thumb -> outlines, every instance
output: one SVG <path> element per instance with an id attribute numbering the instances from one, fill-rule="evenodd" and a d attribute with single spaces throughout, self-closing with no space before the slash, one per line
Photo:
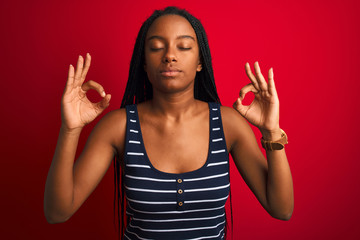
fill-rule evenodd
<path id="1" fill-rule="evenodd" d="M 249 108 L 249 106 L 246 106 L 242 104 L 242 101 L 240 96 L 234 103 L 233 106 L 233 108 L 239 112 L 244 118 Z"/>

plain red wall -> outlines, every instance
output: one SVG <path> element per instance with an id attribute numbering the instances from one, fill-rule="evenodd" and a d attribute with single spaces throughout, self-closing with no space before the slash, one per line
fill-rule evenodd
<path id="1" fill-rule="evenodd" d="M 156 9 L 171 5 L 185 8 L 201 20 L 207 32 L 212 53 L 216 84 L 223 104 L 231 107 L 241 87 L 249 82 L 244 71 L 244 64 L 248 61 L 252 66 L 257 59 L 265 74 L 272 66 L 281 104 L 280 126 L 289 134 L 289 144 L 286 149 L 294 180 L 295 207 L 291 221 L 282 221 L 271 218 L 262 208 L 232 164 L 231 172 L 234 221 L 234 239 L 358 239 L 360 232 L 358 225 L 358 217 L 360 213 L 358 180 L 359 174 L 359 99 L 360 33 L 359 0 L 328 1 L 305 0 L 301 1 L 169 1 L 85 1 L 8 1 L 0 1 L 0 19 L 1 35 L 0 42 L 1 116 L 0 120 L 1 134 L 1 210 L 0 239 L 115 239 L 116 233 L 113 226 L 113 170 L 112 165 L 95 191 L 68 222 L 61 224 L 51 225 L 46 222 L 43 212 L 43 196 L 45 182 L 56 144 L 60 123 L 60 101 L 65 84 L 69 64 L 75 64 L 79 54 L 84 56 L 88 51 L 92 56 L 92 64 L 87 78 L 100 82 L 112 96 L 111 104 L 106 112 L 119 108 L 127 78 L 130 59 L 137 33 L 143 21 Z M 80 152 L 94 123 L 84 129 L 79 147 Z"/>

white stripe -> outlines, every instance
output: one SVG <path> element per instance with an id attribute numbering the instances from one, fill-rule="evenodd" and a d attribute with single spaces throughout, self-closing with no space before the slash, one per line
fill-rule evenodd
<path id="1" fill-rule="evenodd" d="M 210 163 L 208 164 L 207 167 L 220 165 L 227 164 L 227 161 L 222 161 L 224 162 Z"/>
<path id="2" fill-rule="evenodd" d="M 126 164 L 127 167 L 133 167 L 146 168 L 150 168 L 150 166 L 146 165 L 132 164 Z"/>
<path id="3" fill-rule="evenodd" d="M 136 234 L 136 233 L 129 231 L 126 227 L 126 231 L 132 234 L 133 234 L 138 238 L 142 240 L 153 240 L 151 239 L 143 238 Z"/>
<path id="4" fill-rule="evenodd" d="M 128 111 L 131 113 L 135 113 L 135 111 Z"/>
<path id="5" fill-rule="evenodd" d="M 211 202 L 215 202 L 224 200 L 228 198 L 228 196 L 225 197 L 216 199 L 212 199 L 198 200 L 184 201 L 184 203 L 198 203 Z"/>
<path id="6" fill-rule="evenodd" d="M 220 149 L 222 150 L 211 151 L 212 154 L 217 154 L 218 153 L 225 152 L 225 149 Z"/>
<path id="7" fill-rule="evenodd" d="M 225 214 L 210 217 L 196 218 L 191 218 L 175 219 L 163 219 L 157 220 L 147 219 L 133 218 L 134 220 L 148 222 L 172 222 L 187 221 L 191 221 L 206 220 L 213 219 L 217 218 L 222 217 L 226 214 L 224 213 Z"/>
<path id="8" fill-rule="evenodd" d="M 128 200 L 133 202 L 145 204 L 177 204 L 177 203 L 176 201 L 170 202 L 157 202 L 147 201 L 143 201 L 131 199 L 130 198 L 126 197 Z"/>
<path id="9" fill-rule="evenodd" d="M 182 181 L 196 181 L 210 179 L 224 176 L 228 175 L 228 172 L 225 173 L 216 175 L 204 177 L 199 178 L 185 179 Z"/>
<path id="10" fill-rule="evenodd" d="M 191 189 L 185 189 L 184 192 L 193 192 L 208 191 L 222 189 L 230 186 L 230 182 L 229 184 L 216 187 L 208 188 Z"/>
<path id="11" fill-rule="evenodd" d="M 211 238 L 215 238 L 220 236 L 220 234 L 224 231 L 224 227 L 223 229 L 221 229 L 217 235 L 209 236 L 205 236 L 197 238 L 187 239 L 185 240 L 199 240 Z M 222 237 L 223 239 L 224 235 L 224 233 Z"/>
<path id="12" fill-rule="evenodd" d="M 129 140 L 129 143 L 140 144 L 140 141 Z"/>
<path id="13" fill-rule="evenodd" d="M 136 130 L 130 129 L 130 132 L 137 133 L 139 132 Z"/>
<path id="14" fill-rule="evenodd" d="M 216 142 L 224 140 L 222 139 L 224 138 L 219 138 L 217 139 L 212 139 L 212 142 Z"/>
<path id="15" fill-rule="evenodd" d="M 212 120 L 218 120 L 219 118 L 220 117 L 216 117 L 212 118 Z"/>
<path id="16" fill-rule="evenodd" d="M 136 122 L 136 120 L 132 119 L 130 119 L 130 122 Z"/>
<path id="17" fill-rule="evenodd" d="M 219 109 L 215 108 L 212 108 L 213 111 L 217 111 Z"/>
<path id="18" fill-rule="evenodd" d="M 212 128 L 212 131 L 216 131 L 220 130 L 220 128 Z"/>
<path id="19" fill-rule="evenodd" d="M 124 235 L 127 239 L 132 240 L 127 236 L 124 232 Z"/>
<path id="20" fill-rule="evenodd" d="M 174 179 L 158 179 L 154 178 L 142 177 L 133 176 L 129 175 L 125 175 L 126 177 L 134 179 L 145 180 L 153 181 L 162 182 L 176 182 L 176 180 Z"/>
<path id="21" fill-rule="evenodd" d="M 225 207 L 225 205 L 218 207 L 214 208 L 202 209 L 186 210 L 182 211 L 171 211 L 155 212 L 143 211 L 132 208 L 129 203 L 128 205 L 130 209 L 137 212 L 147 214 L 179 214 L 195 212 L 199 212 L 208 211 L 217 210 Z"/>
<path id="22" fill-rule="evenodd" d="M 147 229 L 136 226 L 134 226 L 130 223 L 129 225 L 134 228 L 137 228 L 143 231 L 154 232 L 169 232 L 186 231 L 191 231 L 207 229 L 211 229 L 216 228 L 220 225 L 225 223 L 225 221 L 221 222 L 214 226 L 202 227 L 192 228 L 174 229 Z"/>
<path id="23" fill-rule="evenodd" d="M 125 186 L 126 189 L 135 191 L 148 192 L 163 193 L 175 193 L 178 191 L 174 190 L 160 190 L 150 189 L 134 188 L 129 187 Z"/>
<path id="24" fill-rule="evenodd" d="M 144 154 L 145 153 L 131 152 L 127 152 L 127 155 L 132 155 L 143 156 Z"/>

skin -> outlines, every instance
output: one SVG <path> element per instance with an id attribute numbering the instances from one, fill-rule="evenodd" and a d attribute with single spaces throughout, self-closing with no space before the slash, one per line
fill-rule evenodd
<path id="1" fill-rule="evenodd" d="M 147 33 L 145 45 L 145 70 L 153 87 L 153 99 L 138 105 L 139 118 L 146 151 L 153 166 L 160 171 L 172 173 L 182 173 L 198 169 L 205 164 L 209 145 L 209 111 L 207 103 L 194 99 L 194 79 L 197 71 L 201 71 L 202 67 L 199 55 L 199 49 L 195 33 L 189 22 L 185 18 L 175 15 L 165 15 L 155 20 Z M 109 112 L 99 121 L 88 138 L 85 148 L 74 164 L 76 150 L 80 134 L 84 126 L 94 120 L 110 103 L 111 95 L 105 93 L 101 85 L 93 81 L 84 82 L 91 63 L 91 56 L 87 53 L 85 61 L 80 55 L 75 69 L 70 65 L 67 84 L 62 99 L 62 123 L 56 148 L 46 182 L 44 198 L 44 213 L 49 223 L 60 223 L 70 218 L 94 190 L 108 169 L 115 155 L 122 164 L 125 144 L 126 114 L 124 108 Z M 247 184 L 266 211 L 273 217 L 284 220 L 290 219 L 294 203 L 292 177 L 284 149 L 266 152 L 267 160 L 260 150 L 254 135 L 247 121 L 259 128 L 265 140 L 278 140 L 281 135 L 279 125 L 279 102 L 275 87 L 272 68 L 269 71 L 267 83 L 261 72 L 258 62 L 254 62 L 255 74 L 251 71 L 249 63 L 245 64 L 245 70 L 251 82 L 241 89 L 239 98 L 235 102 L 232 108 L 221 106 L 221 113 L 228 152 L 232 155 L 237 168 Z M 103 98 L 99 103 L 91 103 L 86 96 L 86 92 L 90 89 L 96 90 Z M 255 98 L 249 106 L 241 105 L 245 95 L 250 91 L 255 93 Z"/>

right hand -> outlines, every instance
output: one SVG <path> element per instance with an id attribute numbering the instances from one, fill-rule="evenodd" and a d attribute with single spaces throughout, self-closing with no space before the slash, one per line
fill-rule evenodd
<path id="1" fill-rule="evenodd" d="M 61 107 L 62 127 L 68 130 L 72 130 L 81 129 L 86 125 L 92 121 L 106 109 L 109 105 L 111 95 L 109 94 L 106 95 L 103 87 L 99 84 L 91 80 L 84 83 L 86 75 L 89 69 L 91 60 L 91 56 L 87 53 L 86 57 L 85 66 L 83 57 L 80 54 L 77 64 L 76 71 L 74 71 L 74 67 L 70 65 L 68 74 L 68 78 L 64 93 L 62 98 Z M 96 90 L 103 98 L 102 100 L 96 103 L 92 103 L 87 97 L 86 92 L 91 89 Z"/>

